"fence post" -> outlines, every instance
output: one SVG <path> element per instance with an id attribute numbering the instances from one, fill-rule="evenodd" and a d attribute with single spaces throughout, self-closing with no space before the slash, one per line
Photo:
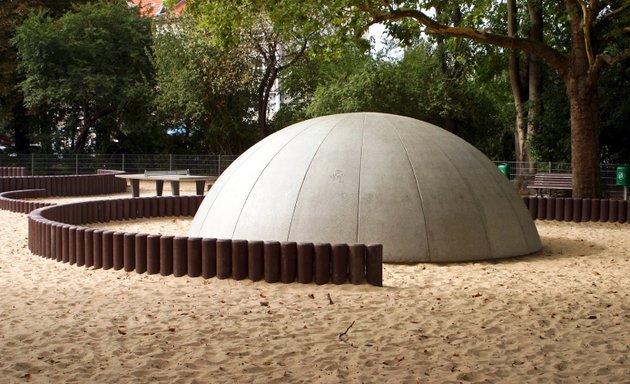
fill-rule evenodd
<path id="1" fill-rule="evenodd" d="M 79 166 L 78 153 L 76 153 L 75 156 L 75 175 L 78 175 L 79 173 Z"/>
<path id="2" fill-rule="evenodd" d="M 169 170 L 172 170 L 172 156 L 174 155 L 170 154 L 169 155 Z"/>
<path id="3" fill-rule="evenodd" d="M 34 172 L 35 154 L 33 153 L 31 153 L 31 176 L 34 176 Z"/>
<path id="4" fill-rule="evenodd" d="M 221 173 L 221 156 L 219 153 L 218 158 L 218 168 L 217 175 L 218 177 Z"/>
<path id="5" fill-rule="evenodd" d="M 123 152 L 122 157 L 122 167 L 121 165 L 122 169 L 120 170 L 125 171 L 125 155 Z"/>

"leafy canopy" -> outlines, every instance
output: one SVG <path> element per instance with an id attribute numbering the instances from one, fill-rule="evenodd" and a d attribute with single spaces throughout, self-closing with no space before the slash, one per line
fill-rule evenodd
<path id="1" fill-rule="evenodd" d="M 66 125 L 69 130 L 69 137 L 73 139 L 72 131 L 78 129 L 77 150 L 82 150 L 90 130 L 95 130 L 103 117 L 113 113 L 116 117 L 115 122 L 128 129 L 137 128 L 153 90 L 153 71 L 149 57 L 152 41 L 150 20 L 141 17 L 123 1 L 108 1 L 77 6 L 56 20 L 42 11 L 33 14 L 18 28 L 14 42 L 18 49 L 20 62 L 19 67 L 27 77 L 20 83 L 27 107 L 37 110 L 56 111 L 50 114 L 50 125 Z"/>

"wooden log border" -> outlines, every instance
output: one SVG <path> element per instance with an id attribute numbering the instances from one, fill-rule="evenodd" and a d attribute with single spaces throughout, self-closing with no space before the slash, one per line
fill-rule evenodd
<path id="1" fill-rule="evenodd" d="M 270 282 L 314 284 L 335 283 L 369 284 L 382 287 L 382 244 L 343 244 L 247 241 L 240 239 L 213 239 L 99 230 L 88 227 L 90 223 L 155 217 L 194 216 L 204 197 L 193 195 L 178 196 L 158 196 L 89 201 L 43 207 L 33 210 L 28 217 L 28 248 L 36 255 L 77 266 L 129 271 L 167 276 L 183 276 L 240 280 L 248 278 L 254 281 L 263 280 Z"/>
<path id="2" fill-rule="evenodd" d="M 579 222 L 599 222 L 622 223 L 630 223 L 630 205 L 627 201 L 612 199 L 585 199 L 554 197 L 542 197 L 526 196 L 522 198 L 531 215 L 532 219 L 537 220 L 547 220 Z"/>
<path id="3" fill-rule="evenodd" d="M 25 176 L 27 175 L 27 171 L 26 167 L 0 167 L 0 176 Z"/>
<path id="4" fill-rule="evenodd" d="M 0 193 L 0 209 L 14 212 L 27 214 L 36 209 L 43 207 L 55 205 L 51 203 L 26 200 L 22 200 L 29 198 L 40 198 L 47 197 L 48 195 L 45 189 L 29 189 L 27 190 L 17 190 Z"/>
<path id="5" fill-rule="evenodd" d="M 114 176 L 122 171 L 99 169 L 96 174 L 80 175 L 46 176 L 0 176 L 0 193 L 9 191 L 22 190 L 42 189 L 46 191 L 47 196 L 77 196 L 121 193 L 126 191 L 127 185 L 126 180 Z"/>

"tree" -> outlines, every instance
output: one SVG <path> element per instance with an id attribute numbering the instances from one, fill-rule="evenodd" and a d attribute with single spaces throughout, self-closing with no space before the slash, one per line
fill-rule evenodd
<path id="1" fill-rule="evenodd" d="M 327 40 L 327 48 L 333 47 L 332 34 L 321 28 L 319 15 L 322 7 L 318 4 L 300 4 L 292 0 L 254 0 L 250 1 L 230 0 L 199 0 L 190 3 L 186 10 L 196 16 L 200 21 L 200 26 L 208 31 L 216 45 L 222 49 L 240 46 L 243 53 L 249 57 L 251 66 L 257 69 L 257 117 L 261 138 L 269 134 L 269 106 L 274 87 L 279 88 L 278 81 L 284 71 L 304 60 L 308 50 L 316 49 L 323 40 Z"/>
<path id="2" fill-rule="evenodd" d="M 518 50 L 510 50 L 509 66 L 510 80 L 516 113 L 515 126 L 515 149 L 516 161 L 527 163 L 533 160 L 530 152 L 529 145 L 539 126 L 541 114 L 540 102 L 541 84 L 542 76 L 540 59 L 536 56 L 529 54 L 522 61 Z M 543 43 L 543 13 L 541 0 L 527 0 L 527 15 L 529 20 L 528 37 L 534 41 Z M 508 36 L 517 38 L 519 30 L 517 0 L 507 0 L 507 22 Z"/>
<path id="3" fill-rule="evenodd" d="M 396 23 L 412 20 L 423 26 L 426 33 L 451 37 L 470 39 L 482 43 L 520 51 L 538 57 L 553 68 L 563 81 L 570 106 L 572 167 L 573 171 L 573 197 L 594 197 L 598 195 L 600 178 L 599 173 L 598 84 L 602 70 L 630 58 L 630 51 L 627 26 L 630 19 L 630 9 L 626 1 L 565 0 L 562 15 L 568 22 L 560 28 L 567 38 L 569 46 L 555 47 L 531 37 L 519 37 L 480 28 L 451 26 L 441 23 L 423 11 L 422 6 L 429 8 L 432 2 L 410 3 L 404 1 L 370 2 L 347 0 L 345 8 L 363 15 L 369 15 L 374 23 L 383 22 Z M 467 7 L 469 12 L 474 12 L 478 20 L 488 11 L 487 2 L 478 2 Z"/>
<path id="4" fill-rule="evenodd" d="M 252 102 L 255 98 L 255 89 L 252 85 L 255 75 L 245 54 L 240 46 L 222 49 L 213 44 L 211 35 L 205 30 L 197 28 L 197 20 L 189 15 L 183 15 L 174 20 L 169 19 L 157 25 L 154 45 L 153 62 L 155 68 L 158 91 L 156 102 L 158 116 L 170 131 L 170 135 L 174 140 L 172 151 L 209 151 L 217 153 L 238 153 L 245 149 L 255 141 L 255 129 L 251 112 Z"/>
<path id="5" fill-rule="evenodd" d="M 379 56 L 374 57 L 357 47 L 349 46 L 347 52 L 336 60 L 312 60 L 289 71 L 285 84 L 292 102 L 284 105 L 272 123 L 282 126 L 311 117 L 337 113 L 365 111 L 390 113 L 412 117 L 440 125 L 448 118 L 456 122 L 457 134 L 481 149 L 491 158 L 504 159 L 511 149 L 509 115 L 500 109 L 507 110 L 511 105 L 495 101 L 505 99 L 507 87 L 507 76 L 496 69 L 505 63 L 480 61 L 480 65 L 473 65 L 464 61 L 459 64 L 456 77 L 453 72 L 446 73 L 441 70 L 446 56 L 449 61 L 457 56 L 425 41 L 419 41 L 415 47 L 406 49 L 402 58 L 398 60 Z M 489 55 L 493 60 L 497 57 Z M 277 119 L 283 119 L 281 124 Z"/>
<path id="6" fill-rule="evenodd" d="M 28 110 L 24 104 L 24 97 L 18 85 L 23 79 L 17 69 L 17 52 L 11 41 L 15 36 L 16 29 L 27 17 L 29 13 L 37 9 L 46 9 L 53 17 L 57 17 L 70 7 L 70 0 L 7 0 L 0 3 L 0 130 L 13 137 L 17 152 L 25 152 L 29 150 L 29 144 L 35 131 L 40 123 L 40 117 Z"/>
<path id="7" fill-rule="evenodd" d="M 142 17 L 124 1 L 108 1 L 77 6 L 56 20 L 44 12 L 33 13 L 18 29 L 14 41 L 17 47 L 20 61 L 19 66 L 26 77 L 20 84 L 28 108 L 46 112 L 50 126 L 65 128 L 70 147 L 79 152 L 85 150 L 91 134 L 96 136 L 96 141 L 102 141 L 101 148 L 109 142 L 109 138 L 120 129 L 129 131 L 143 128 L 147 123 L 153 88 L 153 71 L 149 57 L 152 42 L 151 21 Z"/>

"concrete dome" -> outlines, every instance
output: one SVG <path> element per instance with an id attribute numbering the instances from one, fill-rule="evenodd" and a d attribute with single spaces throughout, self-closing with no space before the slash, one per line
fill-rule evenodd
<path id="1" fill-rule="evenodd" d="M 193 221 L 189 236 L 242 239 L 339 243 L 383 243 L 385 262 L 444 262 L 489 259 L 525 255 L 539 250 L 542 245 L 534 224 L 524 204 L 507 180 L 482 153 L 460 138 L 436 126 L 411 118 L 378 113 L 350 113 L 314 118 L 283 129 L 262 140 L 243 154 L 222 174 L 206 196 Z"/>

